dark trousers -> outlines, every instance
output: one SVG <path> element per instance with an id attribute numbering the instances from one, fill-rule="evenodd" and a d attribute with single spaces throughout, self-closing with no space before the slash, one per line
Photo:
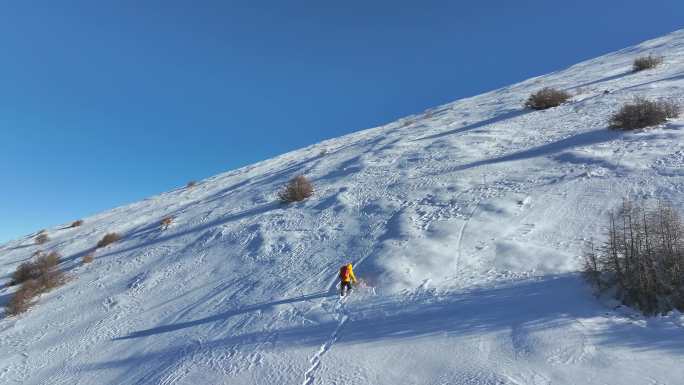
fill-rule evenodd
<path id="1" fill-rule="evenodd" d="M 341 282 L 341 291 L 340 295 L 343 296 L 345 295 L 345 287 L 346 289 L 346 293 L 349 293 L 352 289 L 352 285 L 350 281 L 346 281 L 348 282 Z"/>

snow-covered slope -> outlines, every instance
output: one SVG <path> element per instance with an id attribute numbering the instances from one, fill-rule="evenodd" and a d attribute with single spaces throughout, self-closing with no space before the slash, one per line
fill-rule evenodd
<path id="1" fill-rule="evenodd" d="M 60 251 L 72 280 L 66 285 L 42 296 L 35 307 L 21 316 L 0 319 L 0 383 L 47 384 L 637 384 L 681 384 L 684 378 L 684 327 L 680 315 L 648 319 L 598 303 L 576 273 L 585 241 L 600 236 L 605 214 L 625 196 L 667 198 L 684 210 L 684 131 L 681 119 L 644 132 L 620 133 L 606 129 L 610 114 L 636 96 L 671 99 L 684 104 L 684 30 L 506 88 L 449 104 L 389 124 L 328 141 L 202 181 L 194 188 L 183 188 L 88 218 L 82 227 L 47 229 L 52 240 L 41 248 Z M 37 248 L 31 236 L 0 246 L 0 284 L 5 284 L 18 264 L 29 259 Z M 524 110 L 521 105 L 530 93 L 546 85 L 566 89 L 576 95 L 571 103 L 545 111 Z M 315 196 L 307 201 L 285 206 L 276 202 L 276 192 L 288 179 L 302 173 L 315 183 Z M 348 260 L 355 263 L 357 275 L 376 289 L 359 290 L 342 302 L 334 292 L 338 267 Z M 94 263 L 83 265 L 79 262 L 105 233 L 114 231 L 124 236 L 120 242 L 96 251 Z M 630 73 L 633 58 L 646 54 L 665 55 L 664 65 L 652 70 Z M 159 221 L 168 214 L 176 217 L 169 230 L 160 230 Z M 0 288 L 0 303 L 6 303 L 14 288 Z"/>

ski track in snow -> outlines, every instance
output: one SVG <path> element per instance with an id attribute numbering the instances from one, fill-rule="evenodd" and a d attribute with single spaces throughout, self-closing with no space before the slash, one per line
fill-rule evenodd
<path id="1" fill-rule="evenodd" d="M 458 270 L 458 266 L 463 257 L 462 252 L 462 244 L 464 235 L 469 222 L 475 214 L 480 204 L 480 200 L 477 200 L 472 210 L 467 217 L 464 222 L 460 229 L 458 237 L 457 246 L 457 254 L 455 263 Z"/>
<path id="2" fill-rule="evenodd" d="M 191 188 L 181 188 L 84 219 L 82 227 L 57 226 L 48 230 L 51 240 L 43 246 L 34 245 L 35 233 L 0 246 L 0 305 L 5 305 L 16 288 L 5 286 L 15 268 L 39 250 L 58 250 L 64 257 L 62 266 L 72 278 L 68 284 L 40 297 L 32 310 L 18 317 L 0 319 L 0 383 L 68 385 L 89 384 L 404 384 L 525 384 L 649 384 L 678 385 L 683 377 L 684 316 L 675 314 L 650 320 L 620 308 L 614 310 L 596 301 L 576 273 L 584 245 L 603 231 L 601 219 L 626 196 L 668 199 L 684 210 L 684 124 L 680 118 L 655 128 L 627 133 L 608 131 L 605 124 L 616 109 L 636 96 L 684 101 L 684 30 L 556 72 L 432 109 L 388 124 L 327 141 L 204 180 Z M 520 107 L 529 94 L 546 85 L 568 90 L 574 95 L 570 103 L 544 111 L 527 111 Z M 304 202 L 281 206 L 275 200 L 277 190 L 292 176 L 305 173 L 315 183 L 316 195 Z M 337 268 L 351 260 L 359 277 L 375 288 L 336 301 Z M 646 53 L 666 56 L 662 67 L 631 74 L 631 60 Z M 111 230 L 123 234 L 122 241 L 94 251 L 98 239 Z M 158 222 L 169 214 L 175 219 L 166 230 Z M 95 262 L 81 266 L 81 257 L 93 252 Z"/>

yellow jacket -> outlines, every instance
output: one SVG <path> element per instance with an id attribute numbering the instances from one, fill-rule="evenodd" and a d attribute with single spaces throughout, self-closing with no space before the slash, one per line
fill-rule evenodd
<path id="1" fill-rule="evenodd" d="M 340 277 L 341 281 L 345 283 L 350 281 L 354 283 L 358 282 L 357 281 L 352 268 L 352 264 L 350 263 L 345 266 L 343 266 L 340 270 Z M 346 275 L 345 273 L 345 268 L 347 273 Z"/>

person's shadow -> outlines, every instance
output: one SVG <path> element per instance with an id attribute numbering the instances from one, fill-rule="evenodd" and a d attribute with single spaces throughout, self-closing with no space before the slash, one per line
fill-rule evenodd
<path id="1" fill-rule="evenodd" d="M 265 302 L 247 306 L 231 310 L 208 317 L 186 322 L 160 326 L 153 328 L 137 331 L 125 336 L 114 338 L 114 340 L 123 340 L 144 337 L 171 332 L 192 327 L 199 325 L 230 318 L 230 317 L 254 311 L 263 310 L 274 306 L 312 300 L 327 297 L 331 297 L 337 295 L 335 291 L 328 290 L 291 298 L 269 302 Z"/>

